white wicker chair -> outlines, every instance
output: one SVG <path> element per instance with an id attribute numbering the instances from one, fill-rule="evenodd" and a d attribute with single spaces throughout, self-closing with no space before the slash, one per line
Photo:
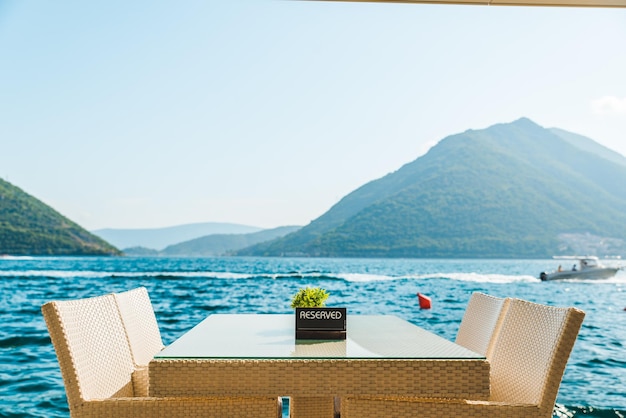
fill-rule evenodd
<path id="1" fill-rule="evenodd" d="M 147 366 L 154 356 L 164 348 L 164 346 L 150 298 L 145 287 L 140 287 L 127 291 L 113 294 L 116 300 L 124 327 L 128 338 L 133 359 L 136 366 Z"/>
<path id="2" fill-rule="evenodd" d="M 497 327 L 492 348 L 486 353 L 491 365 L 491 398 L 487 401 L 440 399 L 353 397 L 341 398 L 341 418 L 361 418 L 391 416 L 395 418 L 408 417 L 445 418 L 453 416 L 475 418 L 547 418 L 551 417 L 566 364 L 585 316 L 584 312 L 575 308 L 560 308 L 537 304 L 517 299 L 510 299 L 508 308 L 501 322 Z"/>
<path id="3" fill-rule="evenodd" d="M 281 414 L 280 405 L 276 398 L 231 397 L 227 398 L 159 398 L 139 396 L 135 393 L 133 374 L 135 369 L 127 335 L 123 325 L 114 294 L 78 300 L 48 302 L 41 307 L 56 352 L 65 386 L 71 417 L 216 417 L 260 417 L 275 418 Z"/>
<path id="4" fill-rule="evenodd" d="M 471 296 L 464 315 L 458 330 L 455 342 L 460 345 L 482 355 L 486 355 L 493 339 L 498 321 L 504 314 L 508 305 L 508 299 L 493 296 L 478 292 L 474 292 Z"/>
<path id="5" fill-rule="evenodd" d="M 116 301 L 129 344 L 135 368 L 133 376 L 133 383 L 136 396 L 149 396 L 149 363 L 155 355 L 164 348 L 161 336 L 154 311 L 146 287 L 140 287 L 124 292 L 112 294 Z"/>

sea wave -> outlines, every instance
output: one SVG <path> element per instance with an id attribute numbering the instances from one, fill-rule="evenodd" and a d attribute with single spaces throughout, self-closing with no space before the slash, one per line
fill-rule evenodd
<path id="1" fill-rule="evenodd" d="M 283 273 L 253 272 L 243 273 L 224 271 L 107 271 L 85 270 L 0 270 L 0 277 L 37 278 L 53 278 L 57 279 L 90 278 L 100 279 L 113 278 L 153 278 L 161 280 L 194 279 L 209 280 L 213 279 L 226 280 L 279 280 L 283 279 L 322 280 L 340 280 L 353 283 L 407 280 L 423 280 L 442 279 L 455 281 L 498 284 L 522 282 L 541 282 L 538 277 L 522 274 L 501 274 L 469 272 L 459 272 L 405 275 L 392 275 L 365 273 L 296 272 L 298 271 Z M 578 283 L 613 283 L 617 284 L 626 283 L 626 274 L 619 274 L 611 278 L 605 279 L 590 279 L 586 280 L 574 279 L 560 280 L 561 283 L 573 282 Z"/>
<path id="2" fill-rule="evenodd" d="M 490 283 L 503 283 L 526 282 L 538 282 L 539 279 L 531 276 L 523 275 L 483 274 L 477 273 L 439 273 L 435 274 L 429 274 L 402 276 L 393 276 L 366 274 L 341 274 L 337 276 L 342 279 L 351 282 L 385 281 L 400 280 L 412 280 L 416 281 L 423 280 L 441 279 L 448 280 L 469 282 Z"/>
<path id="3" fill-rule="evenodd" d="M 626 418 L 626 410 L 608 409 L 602 409 L 590 407 L 582 407 L 556 404 L 553 416 L 555 418 L 572 418 L 581 415 L 597 418 Z"/>
<path id="4" fill-rule="evenodd" d="M 29 270 L 25 271 L 0 271 L 0 277 L 47 278 L 57 278 L 61 279 L 68 278 L 144 278 L 148 277 L 165 279 L 170 278 L 205 278 L 228 279 L 248 279 L 258 277 L 253 274 L 245 273 L 247 274 L 228 272 L 214 272 L 196 271 L 192 272 L 170 271 L 142 271 L 134 272 L 118 271 L 114 272 L 106 271 L 88 271 L 84 270 L 76 271 L 44 270 Z"/>
<path id="5" fill-rule="evenodd" d="M 350 282 L 364 282 L 387 281 L 403 279 L 401 277 L 397 277 L 385 275 L 377 274 L 350 273 L 344 273 L 342 274 L 338 274 L 336 278 Z"/>
<path id="6" fill-rule="evenodd" d="M 527 282 L 536 282 L 540 279 L 527 275 L 515 275 L 493 274 L 484 274 L 471 272 L 469 273 L 460 273 L 434 274 L 418 277 L 419 278 L 424 278 L 433 279 L 440 278 L 458 281 L 488 283 L 504 283 Z"/>
<path id="7" fill-rule="evenodd" d="M 136 272 L 116 271 L 94 271 L 26 270 L 22 271 L 14 270 L 8 271 L 0 271 L 0 277 L 41 278 L 55 278 L 59 279 L 82 278 L 94 278 L 98 279 L 113 278 L 154 278 L 163 280 L 172 279 L 230 279 L 234 280 L 257 279 L 269 279 L 273 280 L 290 279 L 342 280 L 348 282 L 369 282 L 403 280 L 447 279 L 452 280 L 497 283 L 509 283 L 521 281 L 539 281 L 531 276 L 516 276 L 492 274 L 464 273 L 430 274 L 407 276 L 393 276 L 381 274 L 355 273 L 290 272 L 286 273 L 246 273 L 207 271 L 195 271 L 191 272 L 177 271 L 140 271 Z"/>

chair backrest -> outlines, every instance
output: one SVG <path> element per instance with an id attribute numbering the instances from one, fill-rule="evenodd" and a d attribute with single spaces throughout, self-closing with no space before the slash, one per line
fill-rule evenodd
<path id="1" fill-rule="evenodd" d="M 501 298 L 478 292 L 474 292 L 471 296 L 464 315 L 458 330 L 455 342 L 479 354 L 486 355 L 490 346 L 498 320 L 505 311 L 508 304 L 508 299 Z"/>
<path id="2" fill-rule="evenodd" d="M 164 347 L 155 314 L 146 287 L 140 287 L 128 291 L 114 294 L 127 335 L 134 362 L 138 366 L 147 366 L 155 354 L 162 350 Z"/>
<path id="3" fill-rule="evenodd" d="M 573 308 L 561 308 L 543 305 L 517 299 L 511 299 L 503 319 L 498 328 L 493 347 L 488 356 L 491 366 L 491 401 L 539 405 L 539 409 L 552 412 L 565 368 L 585 315 L 583 311 Z"/>
<path id="4" fill-rule="evenodd" d="M 106 295 L 86 299 L 48 302 L 41 307 L 57 356 L 65 385 L 70 411 L 86 400 L 118 397 L 133 397 L 132 374 L 134 367 L 127 339 L 114 296 Z"/>

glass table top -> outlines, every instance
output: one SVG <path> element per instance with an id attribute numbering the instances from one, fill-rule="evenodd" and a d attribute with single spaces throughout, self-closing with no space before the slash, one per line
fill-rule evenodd
<path id="1" fill-rule="evenodd" d="M 286 314 L 217 314 L 208 317 L 156 355 L 155 359 L 191 358 L 222 359 L 411 359 L 484 359 L 485 357 L 397 317 L 389 315 L 347 315 L 347 339 L 334 341 L 304 340 L 295 340 L 295 315 Z"/>

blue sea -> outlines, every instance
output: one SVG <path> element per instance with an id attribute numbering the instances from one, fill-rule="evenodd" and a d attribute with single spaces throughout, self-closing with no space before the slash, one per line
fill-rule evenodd
<path id="1" fill-rule="evenodd" d="M 62 379 L 40 308 L 43 303 L 51 300 L 81 298 L 145 286 L 150 294 L 164 341 L 167 345 L 208 315 L 216 313 L 290 313 L 289 300 L 301 286 L 320 286 L 330 291 L 329 306 L 346 306 L 350 314 L 394 314 L 453 341 L 471 292 L 480 291 L 502 297 L 514 297 L 557 306 L 575 306 L 585 311 L 587 315 L 564 376 L 557 401 L 557 417 L 626 417 L 626 271 L 620 271 L 612 280 L 543 282 L 537 278 L 540 272 L 556 269 L 558 262 L 554 260 L 471 260 L 267 258 L 89 258 L 55 257 L 20 258 L 2 257 L 0 261 L 0 417 L 69 417 Z M 432 298 L 432 310 L 420 310 L 416 295 L 417 291 Z M 607 265 L 621 265 L 621 260 L 609 260 Z"/>

